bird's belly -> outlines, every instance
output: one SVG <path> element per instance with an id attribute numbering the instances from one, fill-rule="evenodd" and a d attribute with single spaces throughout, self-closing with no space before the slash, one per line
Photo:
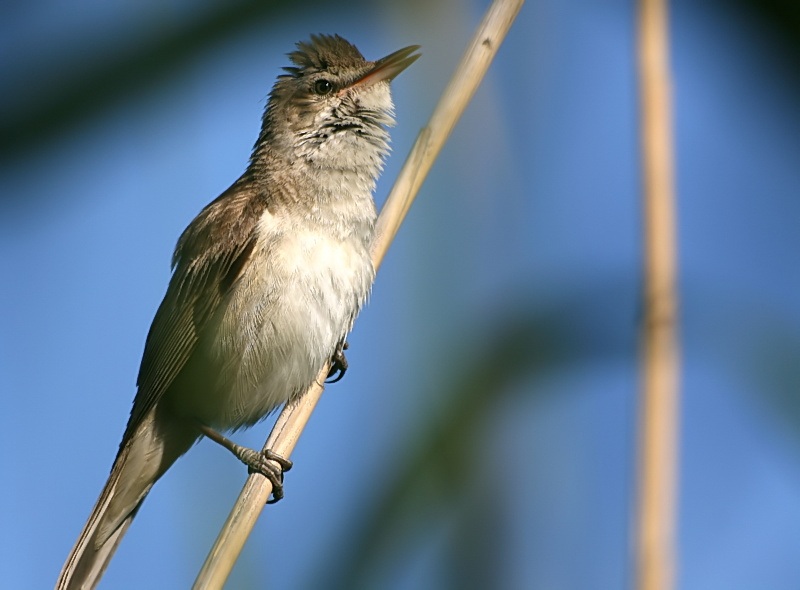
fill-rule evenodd
<path id="1" fill-rule="evenodd" d="M 359 242 L 338 240 L 310 231 L 293 233 L 279 241 L 257 246 L 253 259 L 237 282 L 217 320 L 216 335 L 202 346 L 214 374 L 209 373 L 209 391 L 194 399 L 192 411 L 198 419 L 219 429 L 235 429 L 256 423 L 277 407 L 307 389 L 352 326 L 352 322 L 367 297 L 374 275 L 373 267 L 366 248 Z"/>

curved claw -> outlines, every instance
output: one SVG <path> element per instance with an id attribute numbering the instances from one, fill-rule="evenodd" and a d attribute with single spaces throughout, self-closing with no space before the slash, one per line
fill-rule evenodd
<path id="1" fill-rule="evenodd" d="M 328 374 L 328 377 L 325 382 L 327 384 L 332 384 L 341 380 L 344 376 L 348 368 L 348 364 L 344 352 L 349 346 L 347 342 L 342 342 L 335 351 L 331 359 L 331 367 Z"/>

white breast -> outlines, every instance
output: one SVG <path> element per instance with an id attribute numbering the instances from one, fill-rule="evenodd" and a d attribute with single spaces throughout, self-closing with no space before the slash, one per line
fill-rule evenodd
<path id="1" fill-rule="evenodd" d="M 197 409 L 199 415 L 217 418 L 212 425 L 224 429 L 233 429 L 254 424 L 278 406 L 306 389 L 352 326 L 352 322 L 368 295 L 375 274 L 367 249 L 365 236 L 352 234 L 345 237 L 315 223 L 294 220 L 290 223 L 266 213 L 259 224 L 259 241 L 250 260 L 218 319 L 217 336 L 208 354 L 220 368 L 220 379 L 213 397 L 201 402 L 208 407 Z"/>

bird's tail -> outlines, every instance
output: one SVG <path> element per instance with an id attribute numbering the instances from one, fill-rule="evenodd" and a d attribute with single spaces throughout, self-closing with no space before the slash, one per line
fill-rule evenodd
<path id="1" fill-rule="evenodd" d="M 120 449 L 108 479 L 92 511 L 90 516 L 63 567 L 56 585 L 56 590 L 89 590 L 95 587 L 114 553 L 117 546 L 153 485 L 178 457 L 187 451 L 198 438 L 197 430 L 177 424 L 164 425 L 163 420 L 158 420 L 153 410 L 140 424 Z"/>

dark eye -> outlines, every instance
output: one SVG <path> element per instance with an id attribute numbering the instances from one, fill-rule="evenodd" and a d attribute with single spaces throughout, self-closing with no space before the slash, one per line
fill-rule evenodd
<path id="1" fill-rule="evenodd" d="M 319 95 L 326 95 L 333 91 L 333 84 L 328 80 L 324 79 L 320 79 L 315 82 L 314 87 L 314 92 Z"/>

